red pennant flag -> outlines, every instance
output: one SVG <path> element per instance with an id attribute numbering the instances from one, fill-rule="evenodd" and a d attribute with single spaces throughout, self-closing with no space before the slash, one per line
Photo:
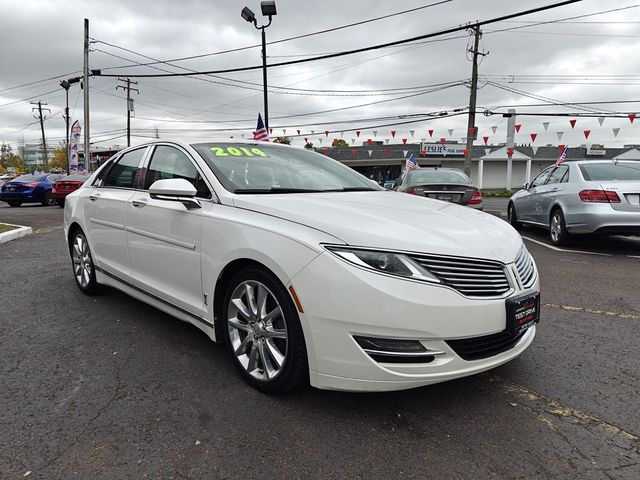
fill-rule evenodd
<path id="1" fill-rule="evenodd" d="M 564 150 L 565 145 L 563 144 L 559 144 L 558 147 L 561 152 Z"/>
<path id="2" fill-rule="evenodd" d="M 434 132 L 434 130 L 433 129 L 429 129 L 428 131 L 429 137 L 432 137 Z"/>
<path id="3" fill-rule="evenodd" d="M 297 133 L 299 136 L 301 131 L 299 129 L 298 131 L 297 129 Z"/>
<path id="4" fill-rule="evenodd" d="M 508 147 L 507 151 L 508 153 L 508 155 L 512 156 L 514 152 L 514 147 Z"/>
<path id="5" fill-rule="evenodd" d="M 446 140 L 446 138 L 442 137 L 441 139 L 440 137 L 440 142 L 443 144 L 445 144 Z"/>
<path id="6" fill-rule="evenodd" d="M 487 145 L 488 144 L 489 136 L 483 136 L 483 140 L 485 145 Z"/>
<path id="7" fill-rule="evenodd" d="M 308 139 L 306 136 L 304 139 L 305 143 L 308 143 Z"/>
<path id="8" fill-rule="evenodd" d="M 324 132 L 326 137 L 328 137 L 329 133 L 329 131 L 326 131 Z"/>
<path id="9" fill-rule="evenodd" d="M 537 133 L 532 133 L 530 134 L 532 142 L 536 142 L 535 141 L 537 137 Z"/>
<path id="10" fill-rule="evenodd" d="M 464 157 L 467 157 L 468 153 L 468 149 L 466 147 L 464 150 L 463 148 L 463 153 Z"/>
<path id="11" fill-rule="evenodd" d="M 352 157 L 355 157 L 357 152 L 357 149 L 352 149 L 351 154 L 352 152 Z"/>
<path id="12" fill-rule="evenodd" d="M 519 133 L 520 130 L 522 125 L 520 124 L 515 124 L 515 129 L 516 133 Z"/>
<path id="13" fill-rule="evenodd" d="M 586 140 L 589 137 L 591 130 L 584 130 L 584 133 L 583 131 L 585 138 Z"/>
<path id="14" fill-rule="evenodd" d="M 631 123 L 633 123 L 635 119 L 636 115 L 634 114 L 629 114 L 628 117 Z"/>
<path id="15" fill-rule="evenodd" d="M 392 137 L 395 138 L 396 132 L 397 131 L 393 130 L 391 132 Z"/>
<path id="16" fill-rule="evenodd" d="M 371 139 L 367 139 L 368 146 L 369 145 L 373 144 L 372 143 L 372 140 Z"/>
<path id="17" fill-rule="evenodd" d="M 360 135 L 360 131 L 357 131 L 355 132 L 358 138 L 359 138 Z"/>
<path id="18" fill-rule="evenodd" d="M 576 123 L 576 119 L 573 119 L 569 120 L 572 130 L 574 128 Z"/>
<path id="19" fill-rule="evenodd" d="M 385 156 L 388 156 L 386 157 L 390 156 L 390 148 L 387 147 L 385 150 Z"/>
<path id="20" fill-rule="evenodd" d="M 402 138 L 403 145 L 404 144 L 408 143 L 407 142 L 407 138 Z"/>

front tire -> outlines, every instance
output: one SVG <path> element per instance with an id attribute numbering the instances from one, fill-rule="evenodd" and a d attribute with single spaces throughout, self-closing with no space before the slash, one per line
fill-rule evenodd
<path id="1" fill-rule="evenodd" d="M 56 202 L 59 207 L 64 208 L 65 202 L 65 200 L 63 199 L 57 199 Z"/>
<path id="2" fill-rule="evenodd" d="M 553 210 L 551 214 L 549 230 L 550 230 L 550 239 L 552 244 L 558 246 L 566 245 L 570 244 L 572 239 L 571 236 L 567 230 L 563 213 L 561 209 L 559 208 Z"/>
<path id="3" fill-rule="evenodd" d="M 98 293 L 99 289 L 99 285 L 96 280 L 94 264 L 87 240 L 82 230 L 78 229 L 72 236 L 70 243 L 70 251 L 72 259 L 72 266 L 75 280 L 80 290 L 87 295 L 92 295 Z"/>
<path id="4" fill-rule="evenodd" d="M 508 216 L 508 220 L 511 226 L 517 230 L 519 230 L 522 226 L 522 225 L 518 220 L 514 205 L 511 201 L 508 205 L 507 216 Z"/>
<path id="5" fill-rule="evenodd" d="M 255 388 L 265 393 L 282 394 L 300 387 L 308 382 L 308 364 L 305 342 L 299 318 L 291 298 L 284 286 L 273 274 L 260 268 L 252 267 L 237 273 L 231 280 L 225 295 L 223 306 L 223 329 L 226 342 L 231 352 L 234 363 L 245 380 Z"/>
<path id="6" fill-rule="evenodd" d="M 19 201 L 12 200 L 7 202 L 10 206 L 11 207 L 20 207 L 22 203 L 23 202 Z"/>

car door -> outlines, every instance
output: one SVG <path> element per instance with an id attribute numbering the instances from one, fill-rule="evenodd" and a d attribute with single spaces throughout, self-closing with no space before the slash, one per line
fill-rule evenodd
<path id="1" fill-rule="evenodd" d="M 534 218 L 535 218 L 534 206 L 536 201 L 536 197 L 539 193 L 538 189 L 545 183 L 552 169 L 548 168 L 539 174 L 531 183 L 523 194 L 514 202 L 518 219 L 527 222 L 535 222 Z"/>
<path id="2" fill-rule="evenodd" d="M 562 194 L 562 188 L 568 179 L 569 169 L 567 165 L 559 165 L 558 167 L 551 169 L 550 173 L 547 178 L 544 184 L 537 187 L 536 194 L 534 198 L 533 213 L 533 221 L 540 223 L 548 224 L 550 220 L 550 211 L 555 202 L 557 197 Z"/>
<path id="3" fill-rule="evenodd" d="M 98 268 L 102 269 L 107 275 L 111 275 L 125 281 L 129 281 L 130 273 L 130 268 L 126 242 L 124 215 L 126 202 L 130 199 L 140 178 L 141 166 L 148 148 L 142 147 L 124 153 L 94 183 L 85 202 L 84 209 L 85 223 L 90 244 L 93 250 L 94 260 Z"/>
<path id="4" fill-rule="evenodd" d="M 212 191 L 205 182 L 195 163 L 185 151 L 173 145 L 156 145 L 151 152 L 145 175 L 143 189 L 136 191 L 126 204 L 125 211 L 127 244 L 131 266 L 131 280 L 134 285 L 180 308 L 199 316 L 204 313 L 204 298 L 201 273 L 201 237 L 203 217 L 211 205 Z M 151 198 L 148 189 L 156 180 L 182 178 L 188 180 L 196 187 L 202 208 L 188 209 L 181 202 Z"/>

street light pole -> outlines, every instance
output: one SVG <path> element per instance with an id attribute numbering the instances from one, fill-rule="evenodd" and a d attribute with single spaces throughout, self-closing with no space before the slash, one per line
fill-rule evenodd
<path id="1" fill-rule="evenodd" d="M 265 128 L 268 133 L 269 131 L 269 125 L 268 102 L 267 82 L 266 49 L 266 41 L 265 26 L 261 27 L 262 47 L 262 55 L 263 77 L 263 88 L 264 118 Z M 271 22 L 270 18 L 269 25 Z"/>
<path id="2" fill-rule="evenodd" d="M 66 139 L 66 169 L 68 174 L 70 173 L 70 169 L 69 160 L 70 154 L 69 121 L 69 89 L 71 85 L 80 81 L 80 77 L 74 77 L 69 79 L 61 81 L 60 86 L 65 89 L 66 103 L 65 110 L 66 134 L 65 141 Z"/>
<path id="3" fill-rule="evenodd" d="M 261 7 L 262 15 L 267 16 L 269 20 L 266 25 L 258 26 L 255 15 L 248 7 L 244 7 L 240 16 L 248 22 L 253 23 L 255 28 L 261 30 L 262 48 L 263 85 L 264 113 L 264 119 L 265 129 L 269 131 L 268 98 L 268 94 L 266 54 L 266 36 L 265 29 L 271 25 L 272 17 L 277 14 L 275 1 L 261 1 Z"/>

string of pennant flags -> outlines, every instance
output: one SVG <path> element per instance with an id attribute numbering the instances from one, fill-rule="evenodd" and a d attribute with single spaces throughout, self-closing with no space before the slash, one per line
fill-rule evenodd
<path id="1" fill-rule="evenodd" d="M 387 145 L 397 137 L 405 145 L 418 139 L 422 142 L 440 143 L 444 144 L 454 139 L 455 128 L 418 130 L 414 129 L 408 130 L 408 136 L 399 136 L 397 130 L 360 130 L 362 129 L 337 131 L 323 130 L 317 131 L 312 129 L 305 133 L 300 129 L 295 129 L 295 136 L 291 130 L 269 128 L 270 138 L 278 137 L 280 131 L 284 137 L 290 132 L 289 137 L 295 137 L 303 139 L 306 144 L 315 141 L 322 145 L 325 140 L 335 143 L 339 140 L 336 136 L 328 137 L 333 134 L 338 134 L 340 139 L 344 139 L 345 134 L 351 133 L 355 136 L 349 139 L 352 146 L 362 138 L 363 144 L 372 145 L 382 139 Z M 567 124 L 568 130 L 549 131 L 552 123 L 548 121 L 541 122 L 542 130 L 534 131 L 524 131 L 522 122 L 515 124 L 516 139 L 523 143 L 522 136 L 526 134 L 526 140 L 535 151 L 537 150 L 536 142 L 540 140 L 541 135 L 545 134 L 547 141 L 549 133 L 555 133 L 559 147 L 565 147 L 560 143 L 567 132 L 580 132 L 578 118 L 569 118 Z M 484 135 L 477 139 L 487 146 L 491 145 L 500 128 L 497 124 L 483 130 Z M 621 127 L 614 127 L 610 129 L 596 128 L 582 128 L 581 132 L 586 142 L 594 131 L 610 130 L 614 139 L 618 137 L 622 129 Z M 632 113 L 626 115 L 630 125 L 633 125 L 637 115 Z M 599 127 L 603 127 L 607 117 L 601 116 L 596 117 Z M 467 133 L 476 137 L 476 128 L 471 127 Z M 498 143 L 504 142 L 504 134 L 498 138 Z M 241 138 L 246 138 L 246 134 L 241 134 Z M 415 137 L 421 133 L 424 137 Z M 445 136 L 438 136 L 443 134 L 447 132 Z"/>

